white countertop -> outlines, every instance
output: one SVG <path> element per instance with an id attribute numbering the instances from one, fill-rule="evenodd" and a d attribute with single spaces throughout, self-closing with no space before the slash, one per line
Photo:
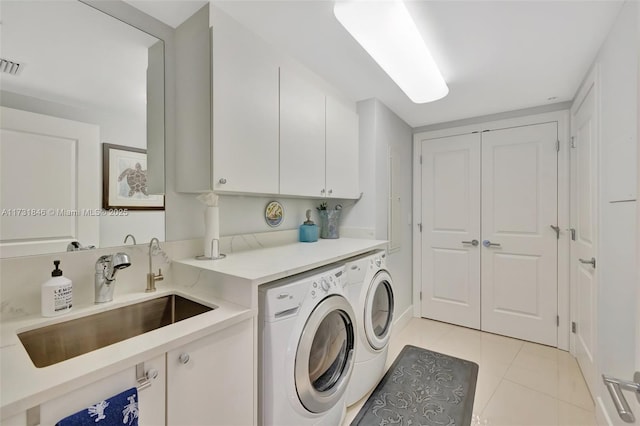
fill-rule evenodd
<path id="1" fill-rule="evenodd" d="M 121 296 L 106 304 L 77 307 L 68 314 L 53 318 L 45 318 L 32 316 L 3 323 L 1 328 L 0 367 L 0 393 L 2 418 L 10 417 L 37 405 L 116 373 L 132 366 L 242 321 L 254 317 L 258 311 L 209 296 L 206 291 L 190 290 L 169 288 L 159 289 L 153 293 L 137 293 Z M 177 294 L 209 306 L 216 305 L 217 309 L 196 316 L 47 367 L 39 368 L 35 367 L 16 334 L 25 331 L 150 299 L 171 294 Z"/>
<path id="2" fill-rule="evenodd" d="M 3 322 L 0 328 L 0 411 L 3 418 L 10 417 L 37 405 L 121 371 L 134 365 L 257 315 L 257 306 L 247 307 L 232 303 L 212 294 L 212 287 L 207 285 L 196 285 L 189 287 L 166 286 L 153 293 L 132 293 L 117 297 L 113 302 L 102 305 L 75 306 L 71 313 L 54 318 L 43 318 L 39 316 L 30 316 Z M 141 335 L 44 368 L 36 368 L 16 335 L 21 332 L 154 298 L 169 294 L 177 294 L 207 305 L 218 305 L 217 309 Z M 194 259 L 179 260 L 174 262 L 234 277 L 253 286 L 253 290 L 257 295 L 257 286 L 272 281 L 336 262 L 379 248 L 384 248 L 388 242 L 377 240 L 341 238 L 337 239 L 322 239 L 314 243 L 299 243 L 227 254 L 226 259 L 201 261 Z M 238 292 L 232 285 L 231 290 Z"/>
<path id="3" fill-rule="evenodd" d="M 384 248 L 388 241 L 364 239 L 341 238 L 337 239 L 321 239 L 313 243 L 297 243 L 280 246 L 228 254 L 224 259 L 212 260 L 182 259 L 176 262 L 183 264 L 220 273 L 249 281 L 257 285 L 262 284 L 336 262 L 379 248 Z"/>

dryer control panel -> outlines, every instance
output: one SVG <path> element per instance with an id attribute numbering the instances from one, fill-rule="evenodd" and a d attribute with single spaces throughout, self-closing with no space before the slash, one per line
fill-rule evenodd
<path id="1" fill-rule="evenodd" d="M 260 316 L 268 321 L 276 320 L 296 314 L 305 299 L 319 300 L 330 294 L 342 294 L 346 283 L 344 266 L 334 267 L 311 271 L 261 286 L 259 290 L 260 307 L 259 312 Z"/>

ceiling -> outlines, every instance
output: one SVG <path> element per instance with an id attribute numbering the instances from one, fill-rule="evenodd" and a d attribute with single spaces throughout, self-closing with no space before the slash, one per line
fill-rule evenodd
<path id="1" fill-rule="evenodd" d="M 142 0 L 123 0 L 147 14 L 157 19 L 174 28 L 178 27 L 182 23 L 188 18 L 205 5 L 209 1 L 203 0 L 164 0 L 160 1 Z"/>
<path id="2" fill-rule="evenodd" d="M 109 110 L 146 116 L 146 89 L 148 48 L 159 41 L 155 38 L 78 1 L 5 1 L 0 2 L 1 10 L 0 40 L 2 40 L 2 57 L 22 64 L 17 75 L 0 74 L 0 84 L 3 90 L 80 108 Z"/>
<path id="3" fill-rule="evenodd" d="M 333 1 L 301 0 L 278 1 L 266 0 L 226 0 L 212 3 L 271 43 L 297 59 L 355 101 L 376 97 L 413 127 L 567 101 L 572 99 L 622 5 L 622 0 L 596 1 L 589 0 L 557 1 L 426 1 L 418 0 L 406 2 L 450 89 L 449 95 L 441 100 L 427 104 L 415 105 L 361 48 L 335 19 L 332 12 Z M 28 30 L 24 37 L 5 37 L 7 15 L 3 13 L 3 38 L 22 41 L 41 40 L 37 45 L 43 47 L 45 40 L 50 46 L 48 64 L 60 63 L 58 54 L 63 46 L 78 50 L 79 45 L 91 45 L 95 43 L 74 36 L 68 41 L 56 40 L 62 30 L 75 27 L 61 23 L 64 14 L 58 9 L 47 13 L 57 20 L 43 18 L 38 26 Z M 127 0 L 127 2 L 173 27 L 177 26 L 205 4 L 205 0 L 175 0 L 167 1 Z M 75 65 L 67 61 L 56 67 L 41 67 L 52 81 L 70 81 L 63 75 Z M 114 61 L 100 69 L 114 75 L 132 75 L 114 68 Z M 117 40 L 112 37 L 98 36 L 100 43 Z M 33 68 L 28 62 L 22 78 Z M 93 25 L 87 22 L 86 27 L 99 28 L 107 24 Z M 3 43 L 3 54 L 9 54 L 7 43 Z M 43 37 L 33 35 L 44 29 Z M 75 50 L 77 58 L 86 56 Z M 115 46 L 110 51 L 123 52 Z M 112 89 L 103 92 L 116 94 Z"/>
<path id="4" fill-rule="evenodd" d="M 332 14 L 333 1 L 214 1 L 214 5 L 297 59 L 354 100 L 376 97 L 413 127 L 572 100 L 581 82 L 622 6 L 622 1 L 406 1 L 407 6 L 438 64 L 450 90 L 446 98 L 427 104 L 414 104 L 408 98 L 342 27 Z"/>

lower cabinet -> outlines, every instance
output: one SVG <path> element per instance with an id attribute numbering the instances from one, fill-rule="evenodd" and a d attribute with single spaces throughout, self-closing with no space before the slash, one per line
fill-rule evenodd
<path id="1" fill-rule="evenodd" d="M 44 403 L 40 407 L 40 425 L 53 425 L 70 415 L 87 408 L 120 393 L 125 390 L 138 385 L 136 378 L 136 367 L 134 366 L 101 380 Z M 156 379 L 150 379 L 151 385 L 139 391 L 138 399 L 139 403 L 139 426 L 156 426 L 165 424 L 165 388 L 166 384 L 165 369 L 165 355 L 161 355 L 144 362 L 144 371 L 150 373 L 157 373 Z M 122 418 L 117 422 L 122 424 Z"/>
<path id="2" fill-rule="evenodd" d="M 251 425 L 256 423 L 255 417 L 253 319 L 250 319 L 167 353 L 167 425 Z"/>
<path id="3" fill-rule="evenodd" d="M 256 411 L 257 397 L 256 390 L 257 382 L 254 357 L 253 317 L 232 326 L 144 362 L 144 372 L 148 374 L 151 385 L 138 391 L 139 426 L 181 425 L 209 425 L 213 426 L 252 425 L 257 423 Z M 128 389 L 139 385 L 136 378 L 136 367 L 132 366 L 115 374 L 40 405 L 40 425 L 53 425 L 66 417 Z M 23 412 L 0 421 L 3 426 L 24 426 L 28 424 L 27 413 Z M 128 424 L 119 419 L 118 424 Z"/>

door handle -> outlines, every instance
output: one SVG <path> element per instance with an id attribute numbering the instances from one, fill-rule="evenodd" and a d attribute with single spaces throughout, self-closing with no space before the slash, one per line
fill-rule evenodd
<path id="1" fill-rule="evenodd" d="M 483 243 L 483 246 L 488 248 L 491 247 L 501 247 L 501 244 L 499 243 L 493 243 L 489 240 L 483 240 L 482 245 Z"/>
<path id="2" fill-rule="evenodd" d="M 479 241 L 475 239 L 474 239 L 470 241 L 462 241 L 462 244 L 469 244 L 475 247 L 479 245 Z"/>
<path id="3" fill-rule="evenodd" d="M 636 372 L 634 375 L 634 382 L 618 379 L 604 375 L 602 375 L 603 381 L 606 387 L 609 392 L 618 413 L 622 420 L 628 423 L 635 423 L 635 417 L 622 391 L 622 389 L 634 392 L 639 403 L 640 401 L 640 372 Z"/>
<path id="4" fill-rule="evenodd" d="M 559 226 L 551 225 L 549 226 L 556 232 L 556 236 L 558 240 L 560 235 L 560 230 Z"/>
<path id="5" fill-rule="evenodd" d="M 596 260 L 593 256 L 590 260 L 586 260 L 581 258 L 578 259 L 580 263 L 585 264 L 590 264 L 595 270 L 596 266 Z"/>

